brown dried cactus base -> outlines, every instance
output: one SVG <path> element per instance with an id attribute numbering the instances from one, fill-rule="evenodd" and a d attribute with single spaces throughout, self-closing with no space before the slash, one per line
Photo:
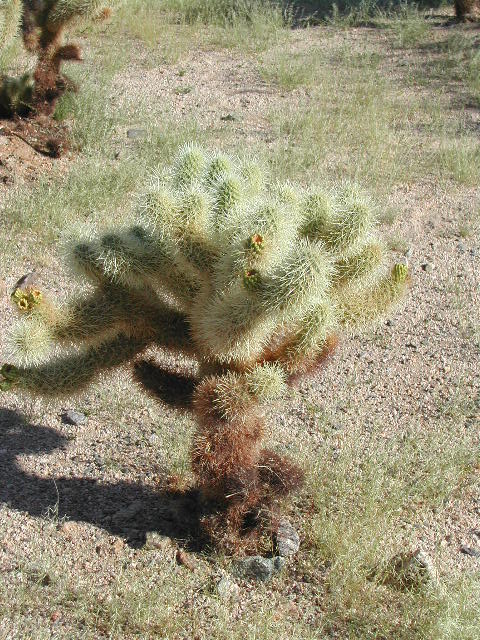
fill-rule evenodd
<path id="1" fill-rule="evenodd" d="M 43 115 L 33 115 L 30 117 L 22 118 L 17 116 L 10 120 L 6 120 L 2 122 L 2 134 L 8 137 L 16 137 L 22 140 L 37 152 L 45 156 L 53 158 L 58 158 L 68 151 L 70 147 L 67 129 L 65 125 Z"/>
<path id="2" fill-rule="evenodd" d="M 270 550 L 275 526 L 279 518 L 279 509 L 282 498 L 303 485 L 304 476 L 303 471 L 287 459 L 269 450 L 263 450 L 260 457 L 260 462 L 256 470 L 256 476 L 242 494 L 229 497 L 222 501 L 204 500 L 202 507 L 203 515 L 199 518 L 202 532 L 212 545 L 230 554 L 253 553 Z"/>

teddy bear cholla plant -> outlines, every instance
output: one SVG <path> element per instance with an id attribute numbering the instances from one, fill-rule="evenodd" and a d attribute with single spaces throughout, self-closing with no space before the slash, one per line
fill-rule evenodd
<path id="1" fill-rule="evenodd" d="M 301 189 L 289 184 L 268 184 L 261 169 L 254 162 L 237 160 L 190 145 L 182 148 L 171 170 L 153 181 L 140 200 L 137 223 L 122 231 L 112 231 L 94 239 L 71 243 L 70 260 L 91 283 L 91 291 L 58 307 L 35 288 L 17 289 L 12 298 L 24 318 L 10 338 L 25 364 L 3 366 L 3 388 L 50 396 L 75 393 L 87 386 L 97 374 L 127 362 L 152 345 L 193 357 L 198 363 L 198 377 L 192 405 L 198 425 L 192 448 L 192 465 L 198 487 L 209 510 L 202 521 L 213 539 L 230 548 L 239 544 L 247 522 L 255 523 L 279 498 L 301 484 L 302 473 L 291 461 L 261 447 L 264 427 L 261 405 L 282 396 L 288 384 L 315 370 L 336 345 L 338 332 L 360 326 L 385 314 L 405 291 L 408 278 L 406 265 L 385 266 L 383 246 L 376 233 L 374 215 L 368 198 L 352 185 L 343 186 L 334 193 L 320 188 Z M 38 362 L 52 341 L 70 348 L 64 356 Z"/>
<path id="2" fill-rule="evenodd" d="M 82 60 L 80 47 L 75 44 L 63 44 L 63 31 L 76 20 L 101 18 L 109 15 L 111 0 L 0 0 L 0 47 L 7 45 L 16 33 L 21 20 L 25 48 L 37 55 L 37 62 L 33 73 L 27 73 L 18 78 L 3 77 L 0 86 L 0 114 L 5 116 L 24 115 L 30 113 L 52 115 L 59 97 L 71 83 L 61 72 L 61 66 L 64 61 L 78 61 Z"/>

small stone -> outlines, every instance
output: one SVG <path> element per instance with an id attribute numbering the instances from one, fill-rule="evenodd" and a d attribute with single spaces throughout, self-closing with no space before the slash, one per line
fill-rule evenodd
<path id="1" fill-rule="evenodd" d="M 238 561 L 236 564 L 236 571 L 241 577 L 248 578 L 253 578 L 260 581 L 265 582 L 269 581 L 272 577 L 274 568 L 272 558 L 264 558 L 260 556 L 251 556 Z"/>
<path id="2" fill-rule="evenodd" d="M 219 596 L 223 600 L 227 600 L 233 597 L 238 597 L 239 591 L 238 585 L 227 576 L 223 576 L 216 584 L 216 590 Z"/>
<path id="3" fill-rule="evenodd" d="M 142 139 L 146 137 L 147 133 L 145 129 L 137 128 L 127 129 L 127 138 L 132 139 Z"/>
<path id="4" fill-rule="evenodd" d="M 285 561 L 283 558 L 278 557 L 270 558 L 266 558 L 259 556 L 249 556 L 236 562 L 235 569 L 235 573 L 240 577 L 254 579 L 263 582 L 267 582 L 272 578 L 273 574 L 280 571 L 284 567 Z"/>
<path id="5" fill-rule="evenodd" d="M 472 248 L 470 251 L 470 255 L 473 257 L 476 257 L 478 254 L 478 252 L 476 248 Z"/>
<path id="6" fill-rule="evenodd" d="M 457 246 L 457 250 L 461 253 L 465 253 L 466 249 L 465 244 L 462 242 L 458 242 Z"/>
<path id="7" fill-rule="evenodd" d="M 160 437 L 155 433 L 154 433 L 150 435 L 148 440 L 151 445 L 155 445 L 159 443 L 160 439 Z"/>
<path id="8" fill-rule="evenodd" d="M 113 544 L 113 550 L 116 555 L 120 555 L 123 551 L 124 550 L 125 544 L 123 540 L 119 538 Z"/>
<path id="9" fill-rule="evenodd" d="M 278 555 L 283 558 L 289 557 L 296 554 L 298 552 L 300 545 L 300 539 L 298 533 L 287 519 L 282 518 L 277 526 L 276 539 Z"/>
<path id="10" fill-rule="evenodd" d="M 227 114 L 225 115 L 220 117 L 220 120 L 225 121 L 237 121 L 238 119 L 238 117 L 236 115 L 232 114 Z"/>
<path id="11" fill-rule="evenodd" d="M 191 555 L 179 548 L 176 553 L 176 560 L 178 564 L 184 566 L 191 571 L 195 571 L 196 567 L 196 563 Z"/>
<path id="12" fill-rule="evenodd" d="M 79 533 L 78 524 L 74 522 L 68 521 L 63 523 L 57 527 L 58 531 L 64 535 L 67 539 L 71 541 L 78 537 Z"/>
<path id="13" fill-rule="evenodd" d="M 429 582 L 437 582 L 437 573 L 434 564 L 428 555 L 423 550 L 417 550 L 416 552 L 408 554 L 400 554 L 392 558 L 390 566 L 383 577 L 384 583 L 401 590 L 417 589 L 422 585 Z"/>
<path id="14" fill-rule="evenodd" d="M 421 266 L 422 270 L 426 272 L 431 272 L 432 270 L 432 265 L 429 263 L 423 263 Z"/>
<path id="15" fill-rule="evenodd" d="M 164 550 L 170 546 L 172 542 L 170 538 L 153 531 L 151 531 L 146 533 L 146 539 L 144 549 L 149 550 Z"/>
<path id="16" fill-rule="evenodd" d="M 61 414 L 61 418 L 63 423 L 68 424 L 75 426 L 80 426 L 84 425 L 88 422 L 88 418 L 82 413 L 74 410 L 68 410 Z"/>
<path id="17" fill-rule="evenodd" d="M 462 553 L 471 557 L 480 558 L 480 549 L 475 548 L 464 545 L 463 544 L 460 548 L 461 553 Z"/>
<path id="18" fill-rule="evenodd" d="M 143 502 L 139 500 L 136 500 L 126 507 L 119 510 L 113 515 L 112 519 L 115 523 L 119 523 L 123 521 L 132 519 L 135 516 L 142 510 L 143 506 Z"/>

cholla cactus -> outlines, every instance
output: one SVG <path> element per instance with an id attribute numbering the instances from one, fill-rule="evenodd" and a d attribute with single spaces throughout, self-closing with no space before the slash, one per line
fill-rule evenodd
<path id="1" fill-rule="evenodd" d="M 480 13 L 480 4 L 479 0 L 454 0 L 454 6 L 456 18 L 461 21 L 478 18 Z"/>
<path id="2" fill-rule="evenodd" d="M 63 30 L 76 20 L 101 18 L 109 15 L 109 6 L 114 0 L 22 0 L 0 0 L 0 19 L 0 46 L 7 35 L 11 37 L 17 30 L 21 16 L 24 45 L 27 49 L 37 54 L 38 58 L 36 68 L 32 74 L 27 74 L 20 79 L 3 77 L 0 89 L 0 114 L 9 116 L 15 114 L 24 115 L 32 111 L 49 115 L 53 112 L 57 99 L 69 85 L 68 81 L 61 73 L 62 61 L 78 61 L 82 60 L 80 48 L 74 44 L 62 44 Z"/>
<path id="3" fill-rule="evenodd" d="M 152 181 L 139 200 L 136 223 L 123 231 L 113 231 L 92 240 L 71 243 L 69 254 L 73 266 L 93 285 L 93 292 L 59 306 L 36 290 L 16 290 L 11 298 L 24 319 L 10 337 L 23 366 L 6 365 L 2 370 L 4 389 L 17 389 L 48 396 L 74 393 L 87 386 L 98 373 L 132 360 L 149 345 L 187 354 L 199 361 L 198 377 L 192 408 L 199 424 L 192 448 L 192 464 L 202 496 L 213 509 L 203 520 L 212 537 L 225 543 L 238 540 L 247 520 L 253 521 L 280 497 L 300 484 L 302 474 L 293 464 L 260 446 L 264 427 L 261 406 L 282 396 L 291 382 L 315 370 L 334 349 L 339 332 L 352 330 L 385 314 L 400 299 L 407 286 L 408 274 L 406 265 L 386 266 L 383 246 L 375 230 L 375 218 L 369 199 L 355 187 L 346 184 L 336 191 L 268 183 L 259 166 L 248 160 L 235 160 L 221 154 L 209 155 L 193 144 L 182 148 L 171 169 Z M 75 344 L 77 349 L 40 364 L 51 343 Z"/>

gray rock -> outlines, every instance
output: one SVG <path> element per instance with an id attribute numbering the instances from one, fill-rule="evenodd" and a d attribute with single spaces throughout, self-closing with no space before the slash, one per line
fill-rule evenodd
<path id="1" fill-rule="evenodd" d="M 237 597 L 239 593 L 239 589 L 238 585 L 227 576 L 223 576 L 216 584 L 216 590 L 219 596 L 223 600 L 227 600 L 234 597 Z"/>
<path id="2" fill-rule="evenodd" d="M 278 555 L 283 558 L 289 557 L 294 555 L 298 552 L 300 545 L 300 539 L 298 534 L 291 524 L 287 519 L 282 518 L 277 526 L 276 539 Z"/>
<path id="3" fill-rule="evenodd" d="M 151 445 L 155 445 L 159 443 L 160 439 L 160 437 L 155 433 L 154 433 L 149 436 L 148 440 Z"/>
<path id="4" fill-rule="evenodd" d="M 390 566 L 383 577 L 384 582 L 400 590 L 418 589 L 422 585 L 437 582 L 437 571 L 430 557 L 423 550 L 417 550 L 416 552 L 407 554 L 400 554 L 392 558 Z"/>
<path id="5" fill-rule="evenodd" d="M 457 246 L 457 250 L 461 253 L 465 253 L 466 249 L 465 244 L 462 242 L 458 242 Z"/>
<path id="6" fill-rule="evenodd" d="M 163 551 L 170 547 L 172 542 L 170 538 L 153 531 L 151 531 L 146 533 L 146 541 L 144 547 L 147 550 L 161 550 Z"/>
<path id="7" fill-rule="evenodd" d="M 464 545 L 463 544 L 460 548 L 461 553 L 462 553 L 469 556 L 477 558 L 480 558 L 480 549 L 471 547 Z"/>
<path id="8" fill-rule="evenodd" d="M 235 572 L 240 578 L 253 579 L 263 582 L 268 582 L 274 574 L 282 570 L 286 561 L 281 557 L 265 558 L 261 556 L 249 556 L 236 562 L 235 568 Z"/>
<path id="9" fill-rule="evenodd" d="M 62 423 L 68 424 L 76 426 L 80 426 L 84 425 L 88 422 L 88 418 L 83 413 L 72 410 L 67 410 L 61 415 Z"/>
<path id="10" fill-rule="evenodd" d="M 143 139 L 146 137 L 147 133 L 145 129 L 137 128 L 127 129 L 127 138 L 132 139 Z"/>

